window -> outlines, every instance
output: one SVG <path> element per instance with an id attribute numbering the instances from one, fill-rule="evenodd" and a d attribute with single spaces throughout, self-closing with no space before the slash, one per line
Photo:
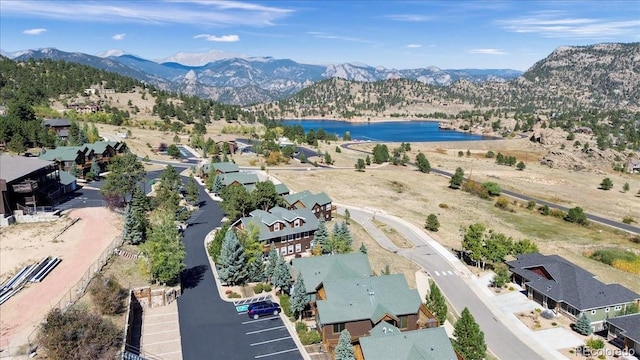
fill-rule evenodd
<path id="1" fill-rule="evenodd" d="M 283 246 L 284 247 L 280 248 L 281 251 L 281 255 L 287 255 L 287 248 Z"/>
<path id="2" fill-rule="evenodd" d="M 301 233 L 297 233 L 296 235 L 295 233 L 295 239 L 298 240 L 301 238 Z"/>
<path id="3" fill-rule="evenodd" d="M 309 238 L 309 233 L 310 232 L 306 231 L 304 233 L 304 238 Z"/>
<path id="4" fill-rule="evenodd" d="M 408 324 L 408 316 L 404 315 L 405 316 L 399 316 L 398 319 L 398 328 L 401 329 L 406 329 Z"/>
<path id="5" fill-rule="evenodd" d="M 294 252 L 294 247 L 293 245 L 289 245 L 288 248 L 288 252 L 289 254 L 293 254 Z"/>
<path id="6" fill-rule="evenodd" d="M 606 313 L 610 312 L 610 308 L 608 307 L 606 307 L 605 310 Z"/>
<path id="7" fill-rule="evenodd" d="M 282 236 L 280 239 L 281 244 L 282 243 L 286 242 L 286 236 Z"/>
<path id="8" fill-rule="evenodd" d="M 295 219 L 294 222 L 294 227 L 299 227 L 301 226 L 301 222 L 300 219 Z"/>
<path id="9" fill-rule="evenodd" d="M 622 308 L 622 306 L 618 305 L 614 307 L 615 312 L 616 311 L 620 311 Z"/>
<path id="10" fill-rule="evenodd" d="M 336 334 L 341 333 L 345 328 L 345 324 L 343 323 L 339 323 L 337 324 L 333 324 L 333 333 Z"/>
<path id="11" fill-rule="evenodd" d="M 301 244 L 299 243 L 295 245 L 295 249 L 296 253 L 298 253 L 302 251 Z"/>
<path id="12" fill-rule="evenodd" d="M 591 310 L 591 314 L 594 315 L 596 314 L 596 310 Z"/>

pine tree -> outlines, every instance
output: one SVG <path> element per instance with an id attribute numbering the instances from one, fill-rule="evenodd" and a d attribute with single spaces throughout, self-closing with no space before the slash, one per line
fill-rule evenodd
<path id="1" fill-rule="evenodd" d="M 588 318 L 585 313 L 581 313 L 583 314 L 579 317 L 574 326 L 575 331 L 583 335 L 589 335 L 592 333 L 592 329 L 590 320 Z"/>
<path id="2" fill-rule="evenodd" d="M 425 224 L 424 228 L 430 231 L 437 232 L 440 226 L 440 224 L 436 215 L 432 213 L 433 214 L 428 215 Z"/>
<path id="3" fill-rule="evenodd" d="M 367 248 L 364 243 L 361 243 L 361 245 L 359 249 L 360 252 L 364 254 L 367 254 Z"/>
<path id="4" fill-rule="evenodd" d="M 351 336 L 348 330 L 344 329 L 340 334 L 339 340 L 337 345 L 335 349 L 335 360 L 355 360 L 355 353 L 353 345 L 351 343 Z"/>
<path id="5" fill-rule="evenodd" d="M 143 241 L 144 233 L 144 227 L 146 226 L 146 222 L 142 223 L 135 212 L 134 206 L 131 204 L 127 204 L 125 208 L 124 219 L 123 239 L 134 245 L 141 243 Z"/>
<path id="6" fill-rule="evenodd" d="M 298 314 L 300 319 L 302 319 L 302 313 L 306 307 L 308 303 L 308 298 L 306 293 L 306 289 L 303 278 L 301 273 L 298 273 L 297 279 L 294 284 L 294 289 L 291 298 L 291 310 L 295 313 L 293 314 Z"/>
<path id="7" fill-rule="evenodd" d="M 458 167 L 455 172 L 455 173 L 451 178 L 449 184 L 450 182 L 450 187 L 453 189 L 459 189 L 462 184 L 464 180 L 464 172 L 462 168 Z"/>
<path id="8" fill-rule="evenodd" d="M 429 293 L 426 297 L 426 302 L 425 304 L 430 311 L 435 315 L 441 325 L 443 325 L 446 319 L 448 310 L 447 308 L 446 301 L 439 288 L 434 282 L 430 282 L 430 288 Z"/>
<path id="9" fill-rule="evenodd" d="M 192 204 L 196 203 L 197 202 L 199 193 L 197 184 L 193 174 L 192 174 L 189 179 L 186 189 L 186 197 L 188 202 Z"/>
<path id="10" fill-rule="evenodd" d="M 464 359 L 471 360 L 483 360 L 486 356 L 486 345 L 483 332 L 475 321 L 469 310 L 465 307 L 461 314 L 461 317 L 455 322 L 453 335 L 455 339 L 452 342 L 454 348 Z"/>
<path id="11" fill-rule="evenodd" d="M 268 255 L 267 261 L 264 268 L 264 274 L 266 278 L 268 281 L 272 281 L 273 276 L 277 265 L 279 256 L 278 253 L 277 248 L 273 247 L 272 247 Z"/>
<path id="12" fill-rule="evenodd" d="M 329 233 L 326 227 L 326 225 L 323 219 L 320 219 L 317 229 L 314 234 L 314 243 L 321 247 L 323 253 L 331 253 L 333 249 L 331 244 L 329 240 Z"/>
<path id="13" fill-rule="evenodd" d="M 96 158 L 95 158 L 93 159 L 92 160 L 90 170 L 94 175 L 95 178 L 99 177 L 101 170 L 101 169 Z"/>
<path id="14" fill-rule="evenodd" d="M 130 234 L 132 230 L 135 225 L 135 220 L 133 212 L 132 207 L 129 203 L 125 207 L 124 218 L 123 237 L 124 241 L 130 241 Z"/>
<path id="15" fill-rule="evenodd" d="M 219 194 L 222 190 L 224 188 L 224 184 L 222 180 L 222 175 L 215 175 L 214 177 L 212 189 L 211 189 L 215 194 Z"/>
<path id="16" fill-rule="evenodd" d="M 219 276 L 222 281 L 228 284 L 235 285 L 244 285 L 248 279 L 248 274 L 246 268 L 246 263 L 244 249 L 238 240 L 237 237 L 233 231 L 229 230 L 226 234 L 222 244 L 222 248 L 219 258 L 220 271 Z"/>
<path id="17" fill-rule="evenodd" d="M 264 265 L 263 261 L 259 258 L 249 262 L 247 266 L 248 279 L 252 282 L 260 282 L 264 281 L 265 277 L 264 270 Z"/>
<path id="18" fill-rule="evenodd" d="M 288 290 L 291 284 L 292 278 L 290 272 L 289 267 L 283 257 L 279 257 L 274 273 L 272 282 L 275 287 L 280 288 L 281 293 L 284 290 Z"/>

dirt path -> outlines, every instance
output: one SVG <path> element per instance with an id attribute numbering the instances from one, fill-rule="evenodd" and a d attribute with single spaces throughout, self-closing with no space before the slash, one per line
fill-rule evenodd
<path id="1" fill-rule="evenodd" d="M 0 262 L 3 279 L 22 266 L 40 260 L 46 256 L 56 256 L 62 258 L 62 262 L 40 283 L 29 284 L 17 294 L 0 306 L 0 349 L 14 349 L 27 343 L 29 336 L 42 320 L 48 311 L 69 296 L 69 290 L 80 281 L 85 273 L 114 239 L 121 233 L 121 216 L 104 208 L 87 208 L 74 210 L 57 222 L 42 224 L 19 224 L 2 230 L 0 238 Z M 77 222 L 60 235 L 60 231 L 75 218 L 80 218 Z M 58 238 L 52 239 L 59 234 Z"/>

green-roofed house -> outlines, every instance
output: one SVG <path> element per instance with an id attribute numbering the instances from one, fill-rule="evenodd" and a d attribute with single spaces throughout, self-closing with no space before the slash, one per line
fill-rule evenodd
<path id="1" fill-rule="evenodd" d="M 303 317 L 311 317 L 315 316 L 316 310 L 316 299 L 317 291 L 325 281 L 353 278 L 360 278 L 373 276 L 373 272 L 370 265 L 367 255 L 360 252 L 354 252 L 352 253 L 327 255 L 296 258 L 292 260 L 292 272 L 294 276 L 301 274 L 304 280 L 306 291 L 310 298 L 310 305 L 309 310 Z"/>
<path id="2" fill-rule="evenodd" d="M 253 173 L 239 172 L 235 173 L 228 173 L 221 175 L 224 186 L 237 185 L 245 186 L 249 192 L 252 191 L 255 186 L 259 180 L 257 175 Z"/>
<path id="3" fill-rule="evenodd" d="M 118 153 L 116 149 L 117 147 L 121 147 L 123 143 L 112 141 L 96 141 L 98 142 L 85 144 L 88 149 L 93 151 L 93 155 L 96 160 L 100 166 L 101 171 L 105 171 L 112 160 Z"/>
<path id="4" fill-rule="evenodd" d="M 223 175 L 229 173 L 239 173 L 239 168 L 237 164 L 230 162 L 217 162 L 215 163 L 206 163 L 202 166 L 201 173 L 201 177 L 206 178 L 212 174 L 214 175 Z"/>
<path id="5" fill-rule="evenodd" d="M 357 277 L 324 281 L 317 292 L 317 301 L 316 322 L 325 348 L 332 352 L 337 344 L 341 331 L 347 329 L 352 337 L 352 341 L 366 335 L 379 323 L 385 321 L 404 331 L 418 329 L 422 311 L 426 309 L 417 290 L 409 288 L 404 275 L 400 274 L 393 274 L 380 276 Z M 426 326 L 439 326 L 437 321 Z"/>
<path id="6" fill-rule="evenodd" d="M 54 161 L 57 165 L 59 170 L 71 172 L 73 168 L 77 169 L 78 173 L 84 174 L 84 170 L 88 162 L 88 167 L 90 168 L 93 155 L 93 151 L 85 146 L 61 146 L 54 149 L 43 149 L 39 156 L 40 159 L 50 161 Z"/>
<path id="7" fill-rule="evenodd" d="M 322 218 L 326 221 L 330 221 L 332 218 L 332 213 L 335 209 L 329 196 L 323 192 L 316 194 L 314 194 L 307 190 L 304 191 L 284 196 L 285 201 L 290 209 L 299 209 L 303 208 L 310 209 L 315 214 L 318 219 Z"/>
<path id="8" fill-rule="evenodd" d="M 385 321 L 378 323 L 370 332 L 370 336 L 366 336 L 360 337 L 359 342 L 355 347 L 356 359 L 373 360 L 386 360 L 390 359 L 399 360 L 457 360 L 462 358 L 457 355 L 447 334 L 443 327 L 428 328 L 410 331 L 401 331 L 395 326 Z"/>
<path id="9" fill-rule="evenodd" d="M 288 195 L 290 194 L 290 190 L 285 184 L 281 183 L 274 185 L 277 194 L 283 196 Z"/>
<path id="10" fill-rule="evenodd" d="M 259 241 L 263 243 L 264 247 L 264 252 L 269 252 L 274 246 L 282 256 L 300 254 L 309 250 L 319 223 L 316 217 L 308 209 L 290 210 L 280 207 L 274 207 L 267 212 L 259 209 L 251 212 L 249 217 L 243 217 L 231 225 L 240 230 L 246 229 L 250 226 L 257 226 L 259 229 Z"/>

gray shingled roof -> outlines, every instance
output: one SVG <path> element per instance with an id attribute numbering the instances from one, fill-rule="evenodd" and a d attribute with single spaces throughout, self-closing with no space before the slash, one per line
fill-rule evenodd
<path id="1" fill-rule="evenodd" d="M 507 262 L 513 273 L 520 275 L 527 280 L 526 285 L 556 301 L 566 303 L 581 311 L 622 304 L 640 299 L 640 295 L 618 284 L 605 284 L 594 278 L 593 274 L 579 267 L 557 255 L 544 255 L 537 253 L 519 255 L 516 260 Z M 541 267 L 550 275 L 551 280 L 539 275 L 529 269 Z"/>
<path id="2" fill-rule="evenodd" d="M 290 193 L 290 190 L 285 184 L 281 183 L 280 184 L 276 184 L 274 185 L 275 187 L 276 193 L 280 195 L 286 195 Z"/>
<path id="3" fill-rule="evenodd" d="M 229 162 L 219 162 L 217 163 L 212 163 L 211 165 L 216 171 L 220 171 L 222 173 L 232 173 L 239 172 L 239 168 L 237 164 Z"/>
<path id="4" fill-rule="evenodd" d="M 364 336 L 359 339 L 363 355 L 365 360 L 386 360 L 390 359 L 399 360 L 458 360 L 450 340 L 447 335 L 444 327 L 428 328 L 417 330 L 400 332 L 397 328 L 386 322 L 382 322 L 370 331 L 371 336 Z"/>
<path id="5" fill-rule="evenodd" d="M 60 118 L 54 118 L 52 119 L 44 119 L 43 123 L 44 123 L 45 126 L 58 127 L 63 127 L 70 126 L 72 122 L 68 119 Z"/>
<path id="6" fill-rule="evenodd" d="M 301 192 L 298 192 L 284 196 L 285 201 L 290 205 L 291 205 L 299 200 L 304 197 L 310 196 L 314 195 L 309 190 L 305 190 Z"/>
<path id="7" fill-rule="evenodd" d="M 263 210 L 255 210 L 251 212 L 249 217 L 243 217 L 234 223 L 234 227 L 241 222 L 245 228 L 250 224 L 255 224 L 260 228 L 259 241 L 265 241 L 277 237 L 285 236 L 307 232 L 314 232 L 318 227 L 319 221 L 309 209 L 302 209 L 288 210 L 280 207 L 276 207 L 271 209 L 267 212 Z M 268 226 L 276 222 L 280 222 L 284 224 L 284 228 L 277 231 L 270 231 Z M 298 227 L 291 227 L 287 224 L 296 218 L 301 218 L 304 222 Z"/>
<path id="8" fill-rule="evenodd" d="M 293 272 L 296 276 L 299 272 L 303 277 L 307 293 L 315 293 L 317 288 L 322 282 L 332 280 L 350 278 L 360 278 L 374 275 L 373 274 L 367 255 L 359 252 L 352 253 L 296 258 L 292 260 Z"/>
<path id="9" fill-rule="evenodd" d="M 380 321 L 385 314 L 396 316 L 414 314 L 418 312 L 422 300 L 417 290 L 409 288 L 403 274 L 392 274 L 388 275 L 332 280 L 323 282 L 323 286 L 327 299 L 317 301 L 318 319 L 319 324 L 331 324 L 364 320 L 369 320 L 374 324 Z"/>
<path id="10" fill-rule="evenodd" d="M 45 160 L 72 161 L 73 161 L 78 157 L 78 153 L 83 151 L 87 147 L 83 146 L 66 146 L 62 147 L 58 147 L 54 149 L 48 149 L 39 156 L 40 159 Z"/>
<path id="11" fill-rule="evenodd" d="M 640 344 L 640 314 L 636 313 L 637 314 L 628 315 L 612 318 L 606 321 L 619 329 L 623 330 L 623 335 L 639 344 Z"/>
<path id="12" fill-rule="evenodd" d="M 0 178 L 6 180 L 7 184 L 22 177 L 30 174 L 45 167 L 54 165 L 53 161 L 48 161 L 33 157 L 33 158 L 3 154 L 0 157 Z"/>
<path id="13" fill-rule="evenodd" d="M 239 172 L 237 173 L 227 173 L 223 174 L 222 179 L 223 184 L 226 186 L 235 183 L 233 182 L 237 182 L 240 184 L 245 185 L 252 184 L 256 184 L 259 180 L 256 174 L 252 173 L 243 173 Z"/>

